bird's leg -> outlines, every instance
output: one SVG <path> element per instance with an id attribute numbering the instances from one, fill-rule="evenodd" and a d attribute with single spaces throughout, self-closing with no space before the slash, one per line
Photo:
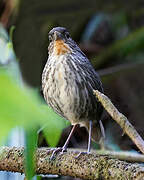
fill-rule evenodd
<path id="1" fill-rule="evenodd" d="M 87 153 L 90 153 L 91 143 L 91 137 L 92 125 L 92 121 L 89 121 L 89 132 L 88 145 Z"/>
<path id="2" fill-rule="evenodd" d="M 65 143 L 63 146 L 63 147 L 56 148 L 53 152 L 50 158 L 50 160 L 52 160 L 54 156 L 55 153 L 61 152 L 61 155 L 65 150 L 66 152 L 67 147 L 72 136 L 75 129 L 76 129 L 77 125 L 78 124 L 74 125 Z"/>
<path id="3" fill-rule="evenodd" d="M 89 154 L 90 153 L 91 143 L 91 137 L 92 125 L 92 121 L 89 121 L 89 131 L 88 144 L 87 152 L 81 152 L 75 157 L 77 158 L 82 154 Z"/>
<path id="4" fill-rule="evenodd" d="M 62 147 L 65 151 L 67 147 L 72 136 L 75 129 L 76 129 L 77 125 L 74 125 L 65 143 L 63 147 Z"/>

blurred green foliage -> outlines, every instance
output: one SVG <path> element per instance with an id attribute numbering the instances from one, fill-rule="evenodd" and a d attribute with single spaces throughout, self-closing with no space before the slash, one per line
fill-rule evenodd
<path id="1" fill-rule="evenodd" d="M 32 130 L 26 130 L 26 131 L 25 135 L 26 133 L 25 139 L 26 137 L 26 145 L 25 154 L 26 160 L 25 158 L 26 168 L 26 176 L 28 180 L 33 178 L 35 170 L 35 161 L 34 157 L 33 159 L 34 155 L 37 145 L 37 134 L 36 129 L 32 128 Z"/>
<path id="2" fill-rule="evenodd" d="M 1 86 L 0 91 L 0 115 L 1 113 L 0 119 L 1 127 L 0 134 L 0 138 L 4 137 L 9 133 L 10 129 L 16 126 L 22 126 L 29 129 L 42 125 L 47 124 L 47 131 L 50 131 L 51 137 L 56 136 L 53 140 L 53 142 L 49 141 L 49 144 L 54 146 L 57 144 L 60 134 L 60 133 L 55 134 L 51 134 L 56 131 L 52 129 L 54 129 L 60 127 L 60 131 L 65 125 L 64 120 L 55 113 L 47 106 L 42 104 L 41 100 L 38 96 L 37 92 L 25 86 L 21 87 L 6 73 L 4 69 L 0 68 L 0 82 Z"/>
<path id="3" fill-rule="evenodd" d="M 4 62 L 0 66 L 0 122 L 1 126 L 0 127 L 0 142 L 5 141 L 9 133 L 14 127 L 19 126 L 24 128 L 26 133 L 25 139 L 26 141 L 26 171 L 27 179 L 31 179 L 34 173 L 34 163 L 33 156 L 35 149 L 37 146 L 37 132 L 38 128 L 44 126 L 44 133 L 48 142 L 49 146 L 56 146 L 59 140 L 62 130 L 66 125 L 65 120 L 52 111 L 53 110 L 43 103 L 37 91 L 25 85 L 22 81 L 22 79 L 17 80 L 17 76 L 22 76 L 18 71 L 19 71 L 17 63 L 15 56 L 11 56 L 11 52 L 13 51 L 12 41 L 8 38 L 0 39 L 3 43 L 3 47 L 4 51 L 0 55 L 1 62 Z M 4 30 L 1 26 L 0 30 L 0 34 L 2 29 L 3 32 Z M 5 31 L 5 38 L 7 35 Z M 6 57 L 5 53 L 8 53 Z"/>

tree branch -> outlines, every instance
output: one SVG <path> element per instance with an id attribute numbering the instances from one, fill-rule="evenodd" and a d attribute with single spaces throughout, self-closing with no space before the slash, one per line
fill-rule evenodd
<path id="1" fill-rule="evenodd" d="M 36 161 L 36 173 L 39 174 L 49 174 L 68 175 L 74 177 L 78 177 L 84 179 L 96 179 L 94 180 L 103 179 L 112 179 L 110 180 L 119 179 L 131 179 L 140 180 L 143 176 L 144 178 L 144 168 L 142 165 L 138 164 L 134 164 L 123 161 L 118 160 L 106 155 L 84 154 L 82 154 L 79 158 L 75 159 L 76 155 L 80 152 L 76 151 L 71 151 L 65 152 L 61 154 L 56 155 L 54 160 L 50 160 L 51 153 L 50 149 L 46 148 L 41 148 L 37 149 L 35 157 Z M 24 148 L 18 148 L 14 147 L 12 148 L 6 147 L 4 147 L 0 149 L 0 170 L 24 173 Z"/>
<path id="2" fill-rule="evenodd" d="M 143 154 L 144 154 L 144 142 L 140 135 L 138 133 L 125 116 L 116 109 L 116 107 L 115 107 L 107 96 L 97 90 L 94 90 L 94 93 L 105 109 L 111 116 L 120 126 L 123 130 L 131 139 L 136 145 Z"/>
<path id="3" fill-rule="evenodd" d="M 133 161 L 138 160 L 136 161 L 144 162 L 144 155 L 132 155 L 131 153 L 127 154 L 127 155 L 123 153 L 119 154 L 106 152 L 104 151 L 105 155 L 101 154 L 98 150 L 97 153 L 88 154 L 84 154 L 80 155 L 77 159 L 76 157 L 79 151 L 69 151 L 62 154 L 57 154 L 53 160 L 50 160 L 51 155 L 53 149 L 43 148 L 38 148 L 35 153 L 35 170 L 36 174 L 53 174 L 64 175 L 86 179 L 96 179 L 94 180 L 103 179 L 109 179 L 113 180 L 118 179 L 130 179 L 139 180 L 144 179 L 144 166 L 141 164 L 132 163 L 116 159 L 115 157 L 122 159 L 126 159 L 129 161 Z M 131 124 L 128 121 L 126 117 L 117 110 L 108 98 L 108 97 L 98 91 L 94 91 L 94 92 L 99 100 L 112 117 L 113 119 L 117 121 L 123 129 L 135 143 L 142 152 L 144 152 L 144 143 L 142 139 Z M 0 171 L 8 171 L 24 173 L 24 148 L 16 148 L 4 147 L 0 149 Z"/>

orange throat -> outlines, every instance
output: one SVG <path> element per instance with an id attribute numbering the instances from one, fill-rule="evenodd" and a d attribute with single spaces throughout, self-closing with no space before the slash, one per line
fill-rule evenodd
<path id="1" fill-rule="evenodd" d="M 56 40 L 54 44 L 54 54 L 57 55 L 63 55 L 67 53 L 70 53 L 71 51 L 71 50 L 67 44 L 65 44 L 63 40 Z"/>

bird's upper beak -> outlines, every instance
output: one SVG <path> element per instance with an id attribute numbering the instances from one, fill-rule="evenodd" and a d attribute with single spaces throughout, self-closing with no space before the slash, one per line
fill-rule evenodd
<path id="1" fill-rule="evenodd" d="M 58 40 L 62 39 L 62 34 L 60 32 L 56 31 L 54 33 L 54 39 L 55 41 Z"/>

